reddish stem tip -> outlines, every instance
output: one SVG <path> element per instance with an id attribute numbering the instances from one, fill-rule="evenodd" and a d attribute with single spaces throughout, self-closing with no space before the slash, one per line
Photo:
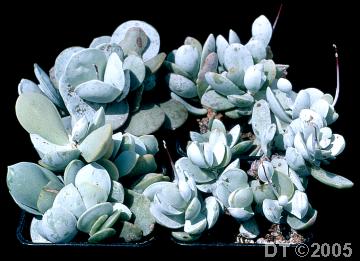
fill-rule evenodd
<path id="1" fill-rule="evenodd" d="M 276 26 L 281 13 L 283 7 L 283 3 L 281 3 L 279 8 L 278 11 L 276 18 L 273 24 L 273 30 L 274 30 Z"/>

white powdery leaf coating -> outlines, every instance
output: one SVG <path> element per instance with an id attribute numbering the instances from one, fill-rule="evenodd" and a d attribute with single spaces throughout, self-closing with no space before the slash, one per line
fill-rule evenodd
<path id="1" fill-rule="evenodd" d="M 296 190 L 293 196 L 287 205 L 284 206 L 284 209 L 292 214 L 298 218 L 301 219 L 305 216 L 308 210 L 309 206 L 307 195 L 303 192 Z"/>
<path id="2" fill-rule="evenodd" d="M 114 32 L 111 39 L 111 43 L 115 43 L 119 44 L 125 37 L 126 33 L 130 28 L 137 27 L 141 28 L 149 39 L 150 42 L 142 56 L 144 63 L 157 55 L 160 49 L 160 38 L 159 34 L 155 28 L 151 25 L 143 21 L 135 20 L 130 20 L 120 25 Z"/>
<path id="3" fill-rule="evenodd" d="M 196 48 L 194 46 L 188 45 L 184 45 L 179 48 L 178 49 L 175 55 L 175 64 L 177 65 L 183 70 L 193 76 L 194 76 L 198 73 L 200 61 L 200 57 L 198 52 Z"/>
<path id="4" fill-rule="evenodd" d="M 251 239 L 256 238 L 260 233 L 259 227 L 258 226 L 254 218 L 248 220 L 241 224 L 239 229 L 240 235 L 246 238 Z"/>
<path id="5" fill-rule="evenodd" d="M 267 87 L 266 92 L 266 98 L 268 102 L 272 112 L 281 120 L 286 123 L 290 123 L 291 121 L 291 119 L 279 102 L 270 88 L 271 87 Z"/>
<path id="6" fill-rule="evenodd" d="M 235 43 L 239 43 L 240 44 L 241 42 L 239 37 L 237 33 L 231 29 L 229 31 L 229 43 L 231 44 Z"/>
<path id="7" fill-rule="evenodd" d="M 270 222 L 274 223 L 279 224 L 282 216 L 283 207 L 280 206 L 278 201 L 277 200 L 265 199 L 262 206 L 263 212 L 265 216 Z"/>
<path id="8" fill-rule="evenodd" d="M 279 80 L 278 78 L 277 84 L 277 88 L 281 91 L 286 92 L 284 93 L 289 93 L 292 89 L 292 85 L 290 81 L 289 80 L 284 78 L 280 78 Z"/>
<path id="9" fill-rule="evenodd" d="M 226 49 L 224 53 L 224 64 L 226 68 L 229 72 L 231 70 L 235 70 L 246 71 L 250 66 L 254 65 L 253 60 L 251 54 L 246 47 L 240 44 L 235 43 L 230 45 Z"/>
<path id="10" fill-rule="evenodd" d="M 218 202 L 215 197 L 211 196 L 210 196 L 205 199 L 206 216 L 208 229 L 212 228 L 215 224 L 217 221 L 220 214 L 220 206 Z"/>
<path id="11" fill-rule="evenodd" d="M 72 183 L 70 183 L 60 190 L 60 191 L 56 196 L 52 206 L 56 207 L 57 206 L 65 208 L 78 218 L 86 211 L 86 208 L 79 192 L 76 188 Z"/>
<path id="12" fill-rule="evenodd" d="M 262 86 L 266 80 L 266 77 L 263 71 L 258 68 L 258 66 L 251 66 L 246 70 L 244 78 L 244 84 L 245 86 L 250 92 L 255 93 L 259 90 L 260 90 Z"/>
<path id="13" fill-rule="evenodd" d="M 171 73 L 166 76 L 166 80 L 171 91 L 184 98 L 193 98 L 197 96 L 197 88 L 194 82 L 187 78 L 181 75 L 173 73 Z"/>
<path id="14" fill-rule="evenodd" d="M 112 53 L 109 58 L 106 67 L 104 77 L 104 82 L 113 85 L 119 89 L 122 92 L 125 86 L 125 76 L 123 68 L 123 64 L 119 57 L 116 53 Z"/>
<path id="15" fill-rule="evenodd" d="M 262 161 L 258 168 L 258 176 L 260 180 L 267 183 L 272 180 L 272 177 L 274 173 L 274 170 L 273 166 L 270 162 L 266 161 Z"/>
<path id="16" fill-rule="evenodd" d="M 39 231 L 42 236 L 48 240 L 53 243 L 65 243 L 69 242 L 74 238 L 77 233 L 76 225 L 77 221 L 75 216 L 67 210 L 61 207 L 53 207 L 48 210 L 44 214 L 40 224 L 41 229 L 40 227 Z"/>
<path id="17" fill-rule="evenodd" d="M 41 94 L 43 94 L 38 85 L 33 82 L 33 81 L 26 79 L 22 79 L 18 85 L 18 94 L 20 95 L 24 93 L 31 92 L 35 92 Z"/>
<path id="18" fill-rule="evenodd" d="M 249 51 L 256 62 L 260 62 L 262 60 L 266 58 L 266 47 L 263 42 L 263 41 L 255 39 L 250 39 L 248 43 L 245 45 L 246 47 Z"/>
<path id="19" fill-rule="evenodd" d="M 270 21 L 263 15 L 262 15 L 257 18 L 254 21 L 252 25 L 252 34 L 253 38 L 260 40 L 263 42 L 264 46 L 267 46 L 269 43 L 271 39 L 272 33 L 272 27 Z"/>
<path id="20" fill-rule="evenodd" d="M 78 142 L 85 137 L 86 133 L 87 135 L 88 127 L 89 125 L 87 120 L 86 117 L 82 117 L 81 119 L 76 122 L 72 130 L 71 139 L 74 141 Z"/>
<path id="21" fill-rule="evenodd" d="M 224 63 L 224 58 L 225 50 L 228 48 L 229 44 L 225 38 L 221 35 L 218 35 L 216 38 L 216 50 L 218 55 L 219 61 L 219 62 L 222 66 Z"/>
<path id="22" fill-rule="evenodd" d="M 201 168 L 207 168 L 208 166 L 205 160 L 203 155 L 203 151 L 200 148 L 198 143 L 196 142 L 192 142 L 187 149 L 187 155 L 192 162 L 193 163 Z"/>

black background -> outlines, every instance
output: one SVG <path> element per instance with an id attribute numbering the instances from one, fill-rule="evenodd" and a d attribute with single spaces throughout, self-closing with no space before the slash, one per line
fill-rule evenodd
<path id="1" fill-rule="evenodd" d="M 24 248 L 18 242 L 15 237 L 19 211 L 15 203 L 11 200 L 6 187 L 6 166 L 21 161 L 36 161 L 37 157 L 25 131 L 19 125 L 15 117 L 14 106 L 17 96 L 17 85 L 21 78 L 35 79 L 33 72 L 33 62 L 37 63 L 46 70 L 50 69 L 58 53 L 67 47 L 76 45 L 87 46 L 94 37 L 111 34 L 119 24 L 131 19 L 144 20 L 151 24 L 159 31 L 161 38 L 161 50 L 167 52 L 181 45 L 186 36 L 192 36 L 204 42 L 209 33 L 222 34 L 226 37 L 230 28 L 236 31 L 244 43 L 250 38 L 252 20 L 261 14 L 265 14 L 273 22 L 281 1 L 252 1 L 182 2 L 164 1 L 160 3 L 154 1 L 143 3 L 136 1 L 97 1 L 76 5 L 72 3 L 59 2 L 39 4 L 9 3 L 14 6 L 2 7 L 1 36 L 2 51 L 0 56 L 2 63 L 1 109 L 3 134 L 1 142 L 2 149 L 0 189 L 2 236 L 1 248 L 8 250 L 14 255 L 35 256 L 47 259 L 51 257 L 99 256 L 114 254 L 120 258 L 126 254 L 133 256 L 150 253 L 172 258 L 174 253 L 181 255 L 192 253 L 218 255 L 232 254 L 239 258 L 243 256 L 263 255 L 262 248 L 229 250 L 213 249 L 198 250 L 178 249 L 168 254 L 163 253 L 164 248 L 152 249 L 147 251 L 123 250 L 76 250 L 47 248 L 43 249 Z M 343 135 L 348 143 L 342 155 L 327 168 L 331 171 L 348 177 L 356 183 L 352 189 L 340 191 L 330 188 L 311 179 L 308 190 L 310 202 L 319 212 L 315 228 L 317 242 L 351 242 L 356 255 L 357 220 L 359 203 L 357 191 L 359 182 L 358 174 L 358 152 L 355 147 L 359 110 L 355 93 L 359 83 L 359 60 L 354 56 L 360 51 L 356 38 L 359 30 L 356 21 L 355 8 L 344 1 L 315 5 L 314 1 L 308 2 L 304 1 L 292 2 L 285 2 L 283 10 L 271 42 L 275 62 L 290 65 L 288 77 L 292 82 L 295 90 L 313 86 L 334 95 L 336 85 L 335 62 L 332 44 L 336 43 L 339 47 L 341 83 L 340 99 L 335 107 L 341 118 L 332 126 L 334 131 Z"/>

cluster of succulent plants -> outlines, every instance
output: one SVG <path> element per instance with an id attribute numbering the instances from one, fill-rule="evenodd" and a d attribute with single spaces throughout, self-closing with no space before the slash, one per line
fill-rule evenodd
<path id="1" fill-rule="evenodd" d="M 335 188 L 349 188 L 354 184 L 344 177 L 326 171 L 321 167 L 338 156 L 345 149 L 345 140 L 341 135 L 333 133 L 329 126 L 339 118 L 334 108 L 339 94 L 338 84 L 335 98 L 315 88 L 310 88 L 295 92 L 290 81 L 285 78 L 288 66 L 274 63 L 269 45 L 272 34 L 272 25 L 265 16 L 259 16 L 252 25 L 252 37 L 244 46 L 234 31 L 230 30 L 228 42 L 221 34 L 215 38 L 211 33 L 203 46 L 195 38 L 187 37 L 183 45 L 169 54 L 159 53 L 160 39 L 156 29 L 143 21 L 129 21 L 119 26 L 112 36 L 104 36 L 94 39 L 89 48 L 71 47 L 60 53 L 48 75 L 35 63 L 35 72 L 39 85 L 23 78 L 18 87 L 19 96 L 16 103 L 16 115 L 21 125 L 30 135 L 30 139 L 40 158 L 39 163 L 21 162 L 8 167 L 7 184 L 14 201 L 24 210 L 34 215 L 30 230 L 32 242 L 50 243 L 71 242 L 79 232 L 89 234 L 88 241 L 94 243 L 117 237 L 126 242 L 137 241 L 152 234 L 156 223 L 170 229 L 173 237 L 181 241 L 194 241 L 214 227 L 223 214 L 229 215 L 239 222 L 239 233 L 243 238 L 254 239 L 260 235 L 258 221 L 262 217 L 275 224 L 287 224 L 295 230 L 306 229 L 316 221 L 317 211 L 310 205 L 306 191 L 309 176 Z M 164 127 L 174 131 L 186 121 L 189 112 L 198 116 L 205 115 L 208 110 L 224 113 L 228 117 L 232 128 L 228 131 L 224 123 L 218 119 L 210 118 L 206 133 L 191 131 L 185 154 L 173 164 L 173 179 L 160 170 L 154 156 L 160 150 L 156 137 L 150 134 Z M 144 93 L 156 87 L 157 70 L 163 65 L 171 72 L 165 77 L 171 91 L 171 99 L 159 104 L 143 102 Z M 250 128 L 254 135 L 244 135 L 243 131 Z M 245 171 L 248 161 L 252 161 L 250 169 Z M 248 120 L 239 125 L 241 117 Z M 120 128 L 122 132 L 113 133 Z"/>

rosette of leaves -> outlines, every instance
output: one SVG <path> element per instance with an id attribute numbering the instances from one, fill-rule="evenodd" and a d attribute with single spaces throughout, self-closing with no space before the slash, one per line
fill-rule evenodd
<path id="1" fill-rule="evenodd" d="M 146 92 L 152 90 L 156 85 L 156 73 L 161 66 L 166 56 L 164 53 L 159 53 L 160 45 L 160 37 L 155 28 L 144 22 L 135 20 L 123 23 L 115 31 L 112 36 L 102 36 L 94 39 L 88 48 L 78 47 L 70 47 L 61 52 L 56 59 L 54 67 L 50 71 L 50 77 L 35 63 L 35 74 L 41 84 L 37 85 L 31 81 L 24 79 L 19 84 L 19 94 L 30 92 L 40 93 L 48 97 L 57 107 L 63 115 L 70 114 L 72 126 L 84 116 L 89 122 L 100 108 L 104 108 L 105 116 L 105 121 L 110 124 L 113 130 L 120 128 L 138 136 L 154 132 L 164 125 L 168 128 L 176 128 L 185 122 L 187 115 L 186 109 L 178 102 L 171 100 L 159 105 L 152 103 L 143 104 L 142 99 Z"/>
<path id="2" fill-rule="evenodd" d="M 175 238 L 182 241 L 192 241 L 198 239 L 205 230 L 213 227 L 217 220 L 220 212 L 220 207 L 216 199 L 210 196 L 203 200 L 196 187 L 196 183 L 192 177 L 185 175 L 185 171 L 177 164 L 175 165 L 174 182 L 161 182 L 155 183 L 146 188 L 143 193 L 151 202 L 150 211 L 158 224 L 173 230 L 172 235 Z"/>
<path id="3" fill-rule="evenodd" d="M 121 239 L 127 241 L 137 241 L 151 233 L 155 222 L 149 211 L 150 202 L 140 194 L 149 184 L 169 179 L 162 174 L 156 174 L 157 166 L 154 156 L 158 151 L 158 143 L 154 135 L 145 135 L 138 137 L 128 133 L 120 133 L 112 134 L 111 124 L 105 124 L 105 117 L 104 110 L 100 108 L 91 122 L 87 122 L 85 117 L 81 118 L 71 130 L 70 118 L 61 119 L 53 103 L 42 94 L 30 92 L 19 95 L 16 107 L 16 112 L 21 125 L 30 133 L 31 141 L 41 157 L 40 162 L 44 167 L 31 163 L 24 162 L 8 167 L 7 184 L 14 201 L 23 209 L 38 216 L 32 221 L 31 232 L 33 242 L 51 242 L 55 243 L 72 241 L 79 230 L 90 234 L 89 242 L 99 242 L 118 234 Z M 131 189 L 125 191 L 118 179 L 126 176 Z M 63 176 L 58 177 L 50 170 L 63 171 Z"/>
<path id="4" fill-rule="evenodd" d="M 255 211 L 262 214 L 271 222 L 277 224 L 286 223 L 295 230 L 300 230 L 305 229 L 314 224 L 317 216 L 317 211 L 313 209 L 309 203 L 305 190 L 307 183 L 307 178 L 299 177 L 297 173 L 290 169 L 285 159 L 281 155 L 273 158 L 271 162 L 264 159 L 260 161 L 257 173 L 259 178 L 250 182 L 252 191 L 253 189 L 254 199 L 256 206 Z"/>

